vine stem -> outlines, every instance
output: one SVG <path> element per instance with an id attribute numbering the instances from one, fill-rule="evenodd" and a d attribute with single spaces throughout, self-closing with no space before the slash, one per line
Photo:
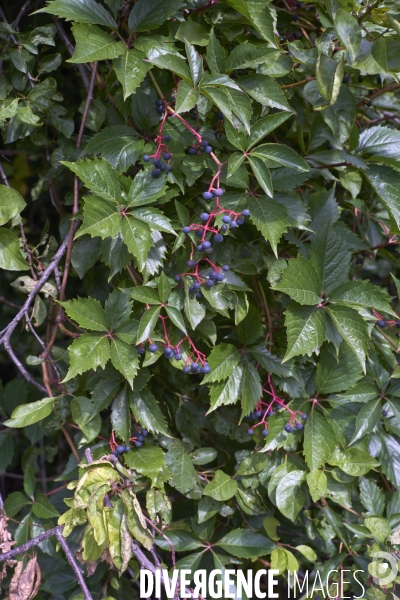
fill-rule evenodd
<path id="1" fill-rule="evenodd" d="M 92 596 L 87 587 L 83 574 L 74 557 L 63 535 L 63 526 L 57 526 L 33 538 L 24 544 L 6 553 L 0 555 L 0 561 L 7 561 L 17 556 L 26 552 L 32 548 L 38 545 L 43 541 L 51 537 L 55 536 L 63 550 L 70 565 L 74 571 L 84 596 L 85 600 L 93 600 Z"/>

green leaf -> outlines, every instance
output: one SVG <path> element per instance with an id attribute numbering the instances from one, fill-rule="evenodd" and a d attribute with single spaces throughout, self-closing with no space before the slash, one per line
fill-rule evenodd
<path id="1" fill-rule="evenodd" d="M 99 367 L 104 368 L 110 356 L 110 344 L 106 337 L 98 334 L 89 334 L 82 335 L 71 344 L 68 349 L 70 357 L 70 368 L 63 382 L 65 382 L 75 377 L 75 376 L 91 369 L 95 370 Z"/>
<path id="2" fill-rule="evenodd" d="M 153 244 L 151 239 L 149 226 L 145 223 L 133 217 L 123 218 L 122 227 L 122 235 L 130 253 L 137 259 L 140 271 L 143 270 L 149 251 Z"/>
<path id="3" fill-rule="evenodd" d="M 157 323 L 161 308 L 156 306 L 146 310 L 140 321 L 139 326 L 137 337 L 137 345 L 147 340 L 151 335 Z"/>
<path id="4" fill-rule="evenodd" d="M 139 357 L 136 349 L 132 346 L 114 337 L 111 341 L 111 361 L 113 365 L 127 380 L 130 386 L 133 387 L 133 381 L 139 369 Z"/>
<path id="5" fill-rule="evenodd" d="M 52 0 L 43 8 L 36 11 L 36 13 L 48 13 L 70 21 L 74 21 L 80 23 L 85 23 L 101 25 L 112 28 L 117 28 L 116 22 L 105 8 L 100 4 L 94 0 Z"/>
<path id="6" fill-rule="evenodd" d="M 353 476 L 358 477 L 364 475 L 372 469 L 378 467 L 379 463 L 367 453 L 357 448 L 349 448 L 342 450 L 340 448 L 336 447 L 334 451 L 327 460 L 328 463 L 339 468 L 347 474 Z"/>
<path id="7" fill-rule="evenodd" d="M 251 130 L 249 138 L 249 143 L 248 150 L 249 150 L 283 123 L 291 116 L 289 112 L 279 112 L 274 114 L 266 116 L 258 120 L 255 124 L 251 126 Z"/>
<path id="8" fill-rule="evenodd" d="M 192 490 L 198 480 L 198 477 L 191 460 L 183 445 L 180 441 L 174 441 L 174 444 L 169 448 L 168 452 L 165 456 L 165 461 L 172 474 L 172 482 L 175 488 L 183 494 L 185 494 Z"/>
<path id="9" fill-rule="evenodd" d="M 173 72 L 180 77 L 187 83 L 192 86 L 192 80 L 190 71 L 188 66 L 184 59 L 179 56 L 172 54 L 156 54 L 152 53 L 149 55 L 149 59 L 152 64 L 162 69 L 166 69 Z"/>
<path id="10" fill-rule="evenodd" d="M 252 74 L 240 79 L 240 86 L 253 98 L 258 102 L 269 107 L 289 112 L 293 112 L 288 103 L 279 85 L 275 81 L 274 79 L 266 75 L 256 74 Z"/>
<path id="11" fill-rule="evenodd" d="M 316 372 L 316 386 L 319 393 L 327 394 L 344 391 L 352 387 L 362 376 L 362 371 L 358 359 L 346 344 L 341 344 L 339 350 L 339 356 L 331 345 L 327 346 L 325 345 L 321 353 Z"/>
<path id="12" fill-rule="evenodd" d="M 309 489 L 310 494 L 313 502 L 317 502 L 321 497 L 324 498 L 328 495 L 327 483 L 327 479 L 326 475 L 323 471 L 317 470 L 313 470 L 307 474 L 307 482 Z"/>
<path id="13" fill-rule="evenodd" d="M 44 398 L 44 399 L 31 403 L 19 405 L 12 413 L 10 419 L 5 421 L 4 423 L 7 427 L 20 428 L 29 426 L 42 420 L 50 414 L 51 414 L 55 400 L 55 398 Z"/>
<path id="14" fill-rule="evenodd" d="M 264 535 L 254 532 L 249 529 L 239 529 L 241 528 L 231 531 L 216 543 L 220 547 L 230 554 L 239 558 L 243 558 L 247 559 L 264 556 L 272 551 L 276 547 L 274 543 Z"/>
<path id="15" fill-rule="evenodd" d="M 278 526 L 280 525 L 279 521 L 273 517 L 265 517 L 263 520 L 263 526 L 269 538 L 274 541 L 279 541 L 280 538 L 276 531 Z"/>
<path id="16" fill-rule="evenodd" d="M 69 317 L 78 323 L 79 326 L 85 329 L 97 331 L 105 331 L 108 329 L 108 325 L 105 311 L 99 301 L 92 298 L 77 298 L 77 299 L 65 302 L 60 302 Z"/>
<path id="17" fill-rule="evenodd" d="M 202 322 L 205 316 L 206 312 L 204 305 L 197 301 L 187 290 L 185 297 L 184 308 L 185 314 L 193 330 Z"/>
<path id="18" fill-rule="evenodd" d="M 285 325 L 287 332 L 288 347 L 282 362 L 285 362 L 294 357 L 300 355 L 310 355 L 314 352 L 318 352 L 325 338 L 326 330 L 326 317 L 323 310 L 315 307 L 299 305 L 292 301 L 285 312 Z"/>
<path id="19" fill-rule="evenodd" d="M 114 69 L 118 79 L 122 85 L 124 94 L 124 101 L 132 94 L 133 94 L 145 78 L 146 74 L 150 67 L 149 65 L 143 62 L 144 55 L 136 50 L 127 50 L 124 54 L 119 56 L 113 60 Z"/>
<path id="20" fill-rule="evenodd" d="M 263 334 L 263 330 L 260 318 L 259 312 L 254 306 L 250 305 L 248 312 L 246 316 L 240 323 L 237 328 L 238 336 L 240 341 L 246 346 L 250 344 L 254 343 L 261 338 Z"/>
<path id="21" fill-rule="evenodd" d="M 374 537 L 381 542 L 384 543 L 391 534 L 391 529 L 390 524 L 387 520 L 382 517 L 376 516 L 371 516 L 365 518 L 364 522 L 365 526 L 369 529 Z"/>
<path id="22" fill-rule="evenodd" d="M 287 268 L 283 272 L 281 281 L 273 289 L 281 291 L 289 295 L 292 299 L 302 305 L 316 305 L 321 301 L 320 294 L 322 285 L 320 276 L 311 262 L 306 260 L 303 256 L 298 255 L 297 258 L 289 260 Z"/>
<path id="23" fill-rule="evenodd" d="M 211 372 L 204 377 L 202 383 L 206 383 L 217 382 L 227 378 L 231 375 L 234 369 L 238 364 L 240 360 L 240 352 L 236 347 L 230 344 L 221 344 L 212 349 L 208 358 L 208 362 L 211 368 Z"/>
<path id="24" fill-rule="evenodd" d="M 343 304 L 352 307 L 366 307 L 389 313 L 395 315 L 390 305 L 390 298 L 385 292 L 377 286 L 365 281 L 349 281 L 334 289 L 329 295 L 330 301 L 336 304 Z"/>
<path id="25" fill-rule="evenodd" d="M 400 165 L 400 132 L 388 127 L 376 126 L 368 128 L 361 132 L 356 150 L 357 153 L 369 155 L 375 161 L 385 163 L 395 167 Z"/>
<path id="26" fill-rule="evenodd" d="M 127 444 L 131 435 L 131 420 L 129 408 L 129 401 L 126 387 L 124 387 L 114 400 L 111 409 L 111 420 L 112 428 L 118 438 L 122 439 L 125 444 Z"/>
<path id="27" fill-rule="evenodd" d="M 212 498 L 219 501 L 226 501 L 233 497 L 236 493 L 238 486 L 237 480 L 232 480 L 227 474 L 220 470 L 217 470 L 212 481 L 207 484 L 203 492 L 204 495 Z"/>
<path id="28" fill-rule="evenodd" d="M 280 55 L 277 51 L 271 48 L 266 44 L 258 45 L 253 45 L 246 41 L 236 46 L 230 53 L 226 65 L 226 73 L 235 70 L 250 68 L 256 68 L 272 55 Z"/>
<path id="29" fill-rule="evenodd" d="M 135 4 L 129 16 L 128 24 L 130 32 L 140 32 L 149 30 L 157 27 L 169 19 L 173 14 L 177 12 L 182 5 L 182 0 L 139 0 Z"/>
<path id="30" fill-rule="evenodd" d="M 368 403 L 363 406 L 357 416 L 356 423 L 355 432 L 353 437 L 350 443 L 353 443 L 365 435 L 371 432 L 377 424 L 381 415 L 381 404 L 379 399 L 368 402 Z"/>
<path id="31" fill-rule="evenodd" d="M 100 160 L 96 158 L 92 160 L 81 160 L 75 163 L 62 161 L 59 161 L 76 174 L 83 182 L 87 188 L 97 195 L 114 204 L 114 211 L 117 210 L 116 204 L 120 199 L 121 193 L 119 181 L 115 172 L 109 163 L 105 160 Z"/>
<path id="32" fill-rule="evenodd" d="M 179 82 L 175 108 L 175 113 L 177 114 L 184 113 L 189 111 L 196 106 L 199 98 L 199 91 L 193 88 L 189 85 L 183 80 Z"/>
<path id="33" fill-rule="evenodd" d="M 339 395 L 335 398 L 342 400 L 346 402 L 358 402 L 363 403 L 372 400 L 376 399 L 379 395 L 377 388 L 372 384 L 365 381 L 362 381 L 356 385 L 345 393 Z"/>
<path id="34" fill-rule="evenodd" d="M 187 333 L 185 323 L 182 315 L 180 311 L 179 311 L 174 307 L 170 306 L 166 306 L 165 309 L 169 317 L 174 324 L 179 330 L 184 332 L 185 334 Z"/>
<path id="35" fill-rule="evenodd" d="M 400 226 L 400 185 L 397 171 L 387 166 L 383 166 L 372 164 L 370 164 L 368 170 L 365 172 L 365 176 L 385 206 L 389 214 L 394 220 L 399 228 Z"/>
<path id="36" fill-rule="evenodd" d="M 203 27 L 203 26 L 193 20 L 182 21 L 174 37 L 179 40 L 183 42 L 186 40 L 192 44 L 202 46 L 207 46 L 209 43 L 209 34 Z"/>
<path id="37" fill-rule="evenodd" d="M 13 492 L 8 494 L 6 500 L 5 498 L 4 507 L 6 513 L 9 518 L 13 518 L 17 515 L 21 508 L 22 508 L 32 503 L 30 501 L 22 492 Z"/>
<path id="38" fill-rule="evenodd" d="M 338 61 L 328 57 L 325 53 L 320 53 L 317 63 L 316 78 L 318 89 L 322 97 L 327 100 L 329 106 L 334 105 L 338 97 L 344 72 L 344 54 L 342 54 Z"/>
<path id="39" fill-rule="evenodd" d="M 120 289 L 115 289 L 109 296 L 105 304 L 105 313 L 109 330 L 114 331 L 116 330 L 129 319 L 132 309 L 131 303 L 126 294 L 124 294 Z"/>
<path id="40" fill-rule="evenodd" d="M 212 74 L 224 73 L 226 68 L 225 65 L 226 53 L 224 49 L 221 45 L 217 37 L 215 35 L 213 28 L 210 33 L 209 42 L 207 47 L 207 51 L 206 56 L 208 66 Z"/>
<path id="41" fill-rule="evenodd" d="M 257 181 L 265 193 L 272 199 L 273 194 L 273 190 L 271 178 L 270 173 L 268 168 L 263 160 L 252 155 L 248 156 L 248 161 L 257 180 Z M 252 214 L 252 218 L 254 219 L 253 211 Z"/>
<path id="42" fill-rule="evenodd" d="M 274 32 L 274 14 L 268 4 L 267 5 L 261 0 L 227 0 L 228 4 L 249 20 L 251 25 L 257 30 L 260 35 L 274 47 L 277 47 L 277 43 Z"/>
<path id="43" fill-rule="evenodd" d="M 367 510 L 369 514 L 376 515 L 382 515 L 385 507 L 385 496 L 383 490 L 376 485 L 373 481 L 363 476 L 360 480 L 360 499 L 362 503 Z"/>
<path id="44" fill-rule="evenodd" d="M 198 54 L 193 46 L 185 39 L 184 42 L 191 75 L 193 86 L 196 86 L 200 79 L 203 71 L 203 62 L 202 57 Z"/>
<path id="45" fill-rule="evenodd" d="M 287 213 L 285 206 L 266 196 L 262 196 L 256 197 L 250 196 L 248 202 L 248 206 L 250 210 L 251 220 L 267 241 L 269 241 L 276 256 L 277 256 L 277 245 L 283 235 L 287 230 L 288 226 Z"/>
<path id="46" fill-rule="evenodd" d="M 266 162 L 267 166 L 275 167 L 279 165 L 285 166 L 301 172 L 309 171 L 309 166 L 294 150 L 282 144 L 277 144 L 269 143 L 258 146 L 252 150 L 251 155 L 253 157 L 258 157 Z"/>
<path id="47" fill-rule="evenodd" d="M 166 189 L 165 184 L 165 179 L 162 177 L 156 179 L 151 176 L 151 171 L 148 170 L 144 171 L 140 171 L 133 180 L 127 198 L 127 207 L 138 207 L 153 202 L 164 195 Z"/>
<path id="48" fill-rule="evenodd" d="M 311 471 L 315 471 L 319 469 L 323 466 L 335 447 L 336 441 L 332 428 L 326 420 L 318 411 L 314 409 L 309 416 L 306 423 L 304 433 L 304 454 L 307 465 Z"/>
<path id="49" fill-rule="evenodd" d="M 117 210 L 116 205 L 112 202 L 92 195 L 86 198 L 83 209 L 84 219 L 82 225 L 76 234 L 75 239 L 87 234 L 93 237 L 99 237 L 103 239 L 110 237 L 115 238 L 121 230 L 122 226 L 122 219 L 120 214 Z"/>
<path id="50" fill-rule="evenodd" d="M 250 363 L 245 363 L 242 381 L 242 394 L 241 398 L 242 410 L 242 418 L 247 415 L 250 414 L 262 396 L 262 388 L 260 376 L 256 368 Z"/>
<path id="51" fill-rule="evenodd" d="M 82 159 L 85 155 L 100 154 L 119 173 L 126 171 L 129 167 L 137 161 L 143 149 L 143 141 L 137 138 L 135 132 L 131 128 L 124 125 L 115 125 L 117 126 L 108 127 L 95 135 L 90 139 L 81 155 Z"/>
<path id="52" fill-rule="evenodd" d="M 11 219 L 17 216 L 25 208 L 26 204 L 21 195 L 15 190 L 4 185 L 0 185 L 0 225 L 4 225 L 6 223 Z"/>
<path id="53" fill-rule="evenodd" d="M 352 61 L 354 61 L 360 49 L 362 34 L 360 26 L 356 19 L 347 11 L 340 7 L 336 12 L 334 21 L 335 29 L 339 37 L 349 52 Z"/>
<path id="54" fill-rule="evenodd" d="M 276 489 L 276 505 L 282 514 L 292 521 L 295 521 L 298 514 L 303 506 L 305 499 L 305 495 L 300 489 L 304 479 L 305 475 L 304 471 L 295 470 L 288 473 L 280 480 Z"/>
<path id="55" fill-rule="evenodd" d="M 133 413 L 138 422 L 140 422 L 142 427 L 154 433 L 162 433 L 166 435 L 169 435 L 164 417 L 161 412 L 155 397 L 153 395 L 148 389 L 144 388 L 139 392 L 130 393 L 130 406 Z"/>
<path id="56" fill-rule="evenodd" d="M 138 301 L 144 303 L 154 305 L 158 305 L 162 303 L 157 292 L 155 289 L 149 286 L 136 286 L 138 287 L 124 289 L 122 290 L 125 294 Z"/>
<path id="57" fill-rule="evenodd" d="M 101 29 L 95 25 L 91 25 L 74 23 L 72 27 L 72 32 L 76 42 L 76 46 L 74 54 L 67 62 L 75 64 L 87 63 L 96 61 L 116 58 L 125 52 L 126 48 L 125 44 L 121 41 L 117 41 Z"/>
<path id="58" fill-rule="evenodd" d="M 132 211 L 131 215 L 149 225 L 152 230 L 164 231 L 176 235 L 174 230 L 169 219 L 159 210 L 154 208 L 140 208 L 136 210 Z"/>
<path id="59" fill-rule="evenodd" d="M 357 311 L 345 306 L 332 306 L 326 308 L 335 326 L 344 340 L 356 355 L 365 373 L 365 364 L 366 352 L 369 341 L 366 328 L 364 321 Z"/>
<path id="60" fill-rule="evenodd" d="M 38 517 L 43 519 L 47 519 L 60 516 L 60 514 L 54 507 L 50 502 L 46 496 L 40 493 L 36 497 L 34 502 L 32 508 L 33 513 Z"/>
<path id="61" fill-rule="evenodd" d="M 210 387 L 210 408 L 207 415 L 220 406 L 234 403 L 239 399 L 241 395 L 243 375 L 244 375 L 244 367 L 239 363 L 233 370 L 230 376 L 222 381 L 211 386 Z"/>
<path id="62" fill-rule="evenodd" d="M 328 294 L 339 285 L 343 282 L 347 281 L 351 255 L 343 241 L 343 237 L 337 232 L 330 222 L 320 229 L 312 242 L 310 254 L 310 260 L 316 271 L 321 282 L 320 287 L 320 293 Z"/>
<path id="63" fill-rule="evenodd" d="M 2 228 L 0 231 L 0 268 L 3 269 L 13 271 L 27 270 L 29 267 L 22 254 L 17 236 L 12 231 Z"/>
<path id="64" fill-rule="evenodd" d="M 165 465 L 164 457 L 164 453 L 159 447 L 153 446 L 148 446 L 129 451 L 129 453 L 125 455 L 125 462 L 130 469 L 133 469 L 139 473 L 144 475 L 154 481 L 159 473 Z"/>

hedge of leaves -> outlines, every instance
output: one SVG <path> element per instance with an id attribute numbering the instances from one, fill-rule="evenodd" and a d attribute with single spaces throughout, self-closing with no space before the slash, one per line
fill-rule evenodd
<path id="1" fill-rule="evenodd" d="M 0 110 L 1 145 L 0 230 L 2 376 L 0 449 L 1 489 L 12 539 L 18 545 L 59 524 L 73 554 L 78 557 L 93 598 L 137 598 L 138 548 L 150 559 L 173 568 L 173 543 L 177 568 L 277 568 L 281 574 L 281 598 L 293 571 L 321 573 L 326 589 L 314 592 L 324 598 L 344 569 L 359 570 L 370 600 L 395 593 L 396 580 L 385 588 L 370 563 L 376 551 L 395 551 L 400 517 L 400 413 L 398 236 L 400 224 L 400 39 L 400 6 L 395 2 L 376 0 L 297 2 L 290 0 L 53 0 L 3 8 L 0 36 L 1 53 Z M 36 548 L 42 579 L 36 599 L 83 598 L 75 575 L 52 537 Z M 8 563 L 3 584 L 6 593 L 19 572 Z M 360 587 L 352 579 L 343 594 L 359 596 Z"/>

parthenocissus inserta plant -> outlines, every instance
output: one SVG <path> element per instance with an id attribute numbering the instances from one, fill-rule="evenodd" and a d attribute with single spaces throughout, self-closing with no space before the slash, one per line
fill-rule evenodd
<path id="1" fill-rule="evenodd" d="M 273 0 L 18 0 L 0 7 L 0 266 L 1 270 L 0 509 L 0 588 L 7 597 L 45 600 L 129 600 L 140 597 L 137 582 L 140 569 L 278 569 L 280 598 L 287 598 L 295 570 L 301 583 L 320 572 L 322 588 L 310 586 L 309 597 L 392 599 L 398 596 L 399 579 L 386 580 L 375 552 L 400 553 L 400 305 L 399 237 L 400 233 L 400 6 L 383 0 L 348 2 Z"/>

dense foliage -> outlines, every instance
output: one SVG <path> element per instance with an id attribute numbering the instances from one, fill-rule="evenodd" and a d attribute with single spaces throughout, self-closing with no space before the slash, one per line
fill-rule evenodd
<path id="1" fill-rule="evenodd" d="M 12 598 L 89 598 L 66 561 L 77 557 L 93 598 L 137 598 L 135 583 L 142 560 L 183 568 L 278 568 L 281 574 L 281 597 L 286 597 L 289 572 L 321 572 L 325 588 L 313 594 L 333 596 L 340 569 L 361 570 L 367 598 L 380 600 L 393 592 L 395 583 L 384 586 L 371 562 L 375 551 L 395 551 L 400 515 L 400 418 L 399 317 L 400 119 L 400 6 L 393 0 L 319 0 L 315 3 L 278 0 L 53 0 L 45 2 L 7 3 L 0 27 L 1 64 L 0 97 L 1 150 L 0 231 L 2 375 L 0 449 L 1 492 L 7 517 L 0 519 L 0 549 L 7 551 L 59 525 L 68 545 L 51 536 L 29 550 L 30 562 L 6 563 L 2 590 Z M 360 596 L 360 587 L 351 579 L 344 594 Z"/>

